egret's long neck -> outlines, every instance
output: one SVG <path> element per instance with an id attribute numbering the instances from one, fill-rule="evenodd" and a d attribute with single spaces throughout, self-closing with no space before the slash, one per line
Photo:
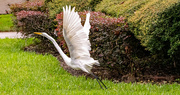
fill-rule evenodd
<path id="1" fill-rule="evenodd" d="M 52 41 L 52 42 L 62 57 L 66 64 L 70 64 L 71 60 L 72 59 L 68 57 L 62 50 L 57 43 L 51 36 L 47 35 L 46 36 L 47 38 Z"/>

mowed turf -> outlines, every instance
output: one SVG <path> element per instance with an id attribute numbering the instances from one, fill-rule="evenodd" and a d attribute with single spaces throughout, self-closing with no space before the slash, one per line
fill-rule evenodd
<path id="1" fill-rule="evenodd" d="M 0 32 L 3 31 L 8 31 L 12 30 L 13 24 L 13 22 L 11 16 L 12 18 L 12 14 L 7 14 L 5 15 L 0 15 Z"/>
<path id="2" fill-rule="evenodd" d="M 0 39 L 0 95 L 7 95 L 5 94 L 14 95 L 83 95 L 138 95 L 178 95 L 180 92 L 180 88 L 179 84 L 174 84 L 154 85 L 150 84 L 152 83 L 147 84 L 135 83 L 125 83 L 121 82 L 116 84 L 108 80 L 103 80 L 103 81 L 109 89 L 102 90 L 99 86 L 96 80 L 83 77 L 84 76 L 80 77 L 73 76 L 68 73 L 60 67 L 60 63 L 56 58 L 51 55 L 45 55 L 37 54 L 34 52 L 26 52 L 22 50 L 23 47 L 33 43 L 33 39 L 32 38 L 28 39 L 11 39 L 5 38 L 7 39 Z"/>

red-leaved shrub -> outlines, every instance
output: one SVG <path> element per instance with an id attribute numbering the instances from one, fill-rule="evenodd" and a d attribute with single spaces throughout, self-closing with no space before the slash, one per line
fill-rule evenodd
<path id="1" fill-rule="evenodd" d="M 34 37 L 40 39 L 37 41 L 38 40 L 34 40 L 38 42 L 38 45 L 36 42 L 37 49 L 35 50 L 42 52 L 44 52 L 46 50 L 52 50 L 48 52 L 55 54 L 53 53 L 57 52 L 56 51 L 54 47 L 49 41 L 49 40 L 41 36 L 37 35 L 36 35 L 32 32 L 44 32 L 48 33 L 48 34 L 56 39 L 57 38 L 54 34 L 55 24 L 53 23 L 56 23 L 49 18 L 49 14 L 44 2 L 44 0 L 38 1 L 40 0 L 33 0 L 33 2 L 29 1 L 25 2 L 26 3 L 17 4 L 13 4 L 10 6 L 11 10 L 11 11 L 15 17 L 13 20 L 14 21 L 14 25 L 16 29 L 15 31 L 20 32 L 25 36 L 23 37 Z"/>
<path id="2" fill-rule="evenodd" d="M 30 2 L 28 1 L 23 3 L 17 4 L 11 4 L 10 7 L 12 13 L 14 13 L 19 12 L 23 10 L 28 11 L 43 11 L 41 12 L 45 11 L 45 5 L 43 1 Z"/>
<path id="3" fill-rule="evenodd" d="M 48 19 L 46 15 L 43 13 L 39 11 L 23 11 L 25 10 L 18 12 L 16 14 L 17 21 L 16 19 L 17 23 L 16 21 L 17 25 L 16 23 L 17 26 L 24 35 L 25 36 L 31 36 L 29 35 L 36 31 L 45 31 L 45 29 L 42 29 L 46 27 L 42 27 L 46 24 L 48 24 L 48 21 L 45 20 Z"/>
<path id="4" fill-rule="evenodd" d="M 19 12 L 17 12 L 16 16 L 17 14 L 16 18 L 17 16 L 17 20 L 20 20 L 27 17 L 28 16 L 34 16 L 32 15 L 39 16 L 44 16 L 45 14 L 40 11 L 27 11 L 23 10 Z"/>
<path id="5" fill-rule="evenodd" d="M 91 47 L 92 49 L 90 53 L 91 53 L 92 57 L 98 60 L 101 64 L 101 66 L 104 66 L 109 68 L 113 70 L 116 70 L 122 73 L 123 72 L 130 72 L 131 68 L 134 68 L 130 65 L 134 64 L 133 61 L 133 57 L 141 57 L 145 55 L 143 49 L 144 51 L 143 47 L 141 47 L 139 42 L 128 29 L 128 26 L 125 21 L 123 17 L 115 18 L 111 18 L 100 12 L 90 12 L 91 15 L 90 20 L 91 27 L 90 32 L 90 37 Z M 63 24 L 63 13 L 61 13 L 56 16 L 56 20 L 58 21 L 58 26 L 56 30 L 57 32 L 58 30 L 58 34 L 60 42 L 60 46 L 62 46 L 65 51 L 68 52 L 68 51 L 67 47 L 63 38 L 62 32 Z M 87 12 L 79 12 L 79 14 L 82 20 L 81 19 L 82 25 L 83 25 L 85 21 L 86 15 Z"/>
<path id="6" fill-rule="evenodd" d="M 45 32 L 51 36 L 56 39 L 57 38 L 55 34 L 54 36 L 54 32 L 55 26 L 54 21 L 50 20 L 47 14 L 39 11 L 23 11 L 25 10 L 18 12 L 16 13 L 16 17 L 17 19 L 15 21 L 16 24 L 15 24 L 18 30 L 19 31 L 26 37 L 31 37 L 29 36 L 37 38 L 41 41 L 39 42 L 41 43 L 37 44 L 37 50 L 42 52 L 48 50 L 52 50 L 48 52 L 55 54 L 54 53 L 58 51 L 54 48 L 54 47 L 52 43 L 50 43 L 48 39 L 38 35 L 35 35 L 34 32 Z"/>
<path id="7" fill-rule="evenodd" d="M 45 32 L 54 37 L 55 37 L 54 33 L 55 25 L 54 27 L 54 22 L 50 19 L 49 18 L 47 14 L 45 13 L 43 13 L 39 11 L 21 11 L 16 13 L 16 19 L 17 17 L 15 24 L 19 32 L 20 30 L 22 34 L 27 37 L 31 36 L 36 37 L 41 40 L 41 43 L 45 43 L 43 44 L 49 43 L 48 40 L 49 39 L 44 39 L 43 37 L 36 35 L 33 34 L 33 32 Z"/>

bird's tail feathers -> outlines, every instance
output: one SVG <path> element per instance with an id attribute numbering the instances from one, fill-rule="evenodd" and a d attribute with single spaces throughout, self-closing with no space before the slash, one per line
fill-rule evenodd
<path id="1" fill-rule="evenodd" d="M 99 64 L 98 60 L 93 60 L 95 61 L 94 64 L 95 65 L 100 66 L 100 62 Z"/>
<path id="2" fill-rule="evenodd" d="M 85 56 L 87 57 L 82 57 L 78 60 L 80 64 L 81 63 L 83 65 L 85 65 L 92 68 L 93 64 L 94 65 L 100 66 L 100 62 L 99 64 L 98 60 L 94 60 L 93 58 L 89 57 Z"/>
<path id="3" fill-rule="evenodd" d="M 86 65 L 82 67 L 86 67 L 82 70 L 88 73 L 92 73 L 91 70 L 94 64 L 95 65 L 100 66 L 99 62 L 98 61 L 93 59 L 95 61 L 93 62 L 88 62 L 87 64 L 83 64 Z"/>
<path id="4" fill-rule="evenodd" d="M 88 63 L 86 60 L 87 64 L 88 65 L 92 66 L 95 65 L 100 66 L 100 62 L 99 64 L 98 60 L 94 60 L 94 59 L 90 57 Z"/>

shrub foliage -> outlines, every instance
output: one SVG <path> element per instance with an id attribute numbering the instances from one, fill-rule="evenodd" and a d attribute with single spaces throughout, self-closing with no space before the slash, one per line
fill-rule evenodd
<path id="1" fill-rule="evenodd" d="M 95 9 L 95 6 L 101 2 L 103 0 L 51 0 L 53 1 L 46 0 L 50 12 L 50 16 L 54 18 L 56 17 L 56 15 L 60 13 L 61 11 L 62 13 L 62 8 L 66 6 L 67 5 L 71 5 L 72 7 L 76 7 L 76 11 L 93 10 L 92 11 L 96 10 Z"/>
<path id="2" fill-rule="evenodd" d="M 44 9 L 46 9 L 43 1 L 39 1 L 33 2 L 28 1 L 23 3 L 17 4 L 11 4 L 10 7 L 12 13 L 14 13 L 19 12 L 23 10 L 28 11 L 41 11 L 42 12 L 46 10 Z"/>
<path id="3" fill-rule="evenodd" d="M 147 45 L 150 51 L 154 53 L 152 54 L 157 54 L 162 56 L 166 58 L 164 59 L 169 59 L 170 56 L 171 60 L 172 61 L 176 63 L 176 64 L 180 62 L 180 14 L 179 8 L 180 10 L 180 3 L 178 3 L 163 11 L 163 12 L 158 14 L 159 16 L 157 22 L 151 25 L 149 32 L 151 33 L 151 37 L 148 42 Z"/>
<path id="4" fill-rule="evenodd" d="M 55 50 L 55 49 L 51 43 L 49 43 L 49 40 L 43 37 L 38 35 L 34 35 L 33 31 L 34 32 L 45 32 L 52 36 L 52 37 L 57 38 L 54 34 L 55 24 L 57 22 L 55 22 L 49 18 L 48 10 L 46 10 L 44 3 L 45 2 L 37 1 L 35 2 L 27 2 L 20 4 L 15 4 L 11 5 L 11 9 L 16 18 L 15 20 L 14 18 L 14 24 L 16 27 L 16 31 L 18 31 L 22 33 L 25 37 L 35 37 L 39 39 L 41 43 L 37 45 L 39 45 L 39 49 L 45 49 L 43 50 L 50 49 Z"/>
<path id="5" fill-rule="evenodd" d="M 20 26 L 22 33 L 26 36 L 31 36 L 29 35 L 33 34 L 33 32 L 45 32 L 49 31 L 49 29 L 51 25 L 52 22 L 45 13 L 43 13 L 40 11 L 21 11 L 16 13 L 17 21 L 18 21 L 17 24 L 19 28 Z"/>
<path id="6" fill-rule="evenodd" d="M 179 19 L 179 13 L 178 9 L 179 4 L 179 0 L 125 0 L 127 1 L 121 0 L 102 0 L 102 2 L 97 5 L 95 9 L 97 10 L 95 11 L 101 11 L 112 16 L 118 17 L 120 15 L 127 17 L 130 31 L 140 40 L 142 45 L 146 47 L 147 50 L 151 51 L 153 55 L 155 54 L 159 56 L 159 57 L 155 59 L 159 60 L 163 60 L 163 61 L 156 63 L 163 63 L 172 64 L 180 62 L 179 59 L 179 35 L 178 31 Z M 151 57 L 154 58 L 154 57 L 155 56 Z M 163 59 L 168 59 L 166 60 Z"/>
<path id="7" fill-rule="evenodd" d="M 123 17 L 115 18 L 111 18 L 100 12 L 90 12 L 91 15 L 90 20 L 91 27 L 90 32 L 90 37 L 91 47 L 92 49 L 90 53 L 95 59 L 98 59 L 102 66 L 104 66 L 109 68 L 112 70 L 114 69 L 118 71 L 125 72 L 130 72 L 125 70 L 127 70 L 127 68 L 125 69 L 122 68 L 130 66 L 131 61 L 134 61 L 132 57 L 141 57 L 145 55 L 144 50 L 143 52 L 143 47 L 141 47 L 139 42 L 128 29 L 128 25 L 125 21 Z M 58 22 L 58 28 L 55 30 L 60 32 L 57 32 L 61 42 L 60 44 L 67 53 L 68 53 L 68 50 L 64 40 L 62 39 L 63 37 L 62 33 L 63 21 L 62 22 L 63 16 L 62 18 L 63 13 L 61 13 L 57 15 L 56 19 Z M 84 24 L 87 12 L 79 12 L 79 14 L 82 19 L 82 25 Z M 141 56 L 138 55 L 142 54 L 141 55 Z"/>

